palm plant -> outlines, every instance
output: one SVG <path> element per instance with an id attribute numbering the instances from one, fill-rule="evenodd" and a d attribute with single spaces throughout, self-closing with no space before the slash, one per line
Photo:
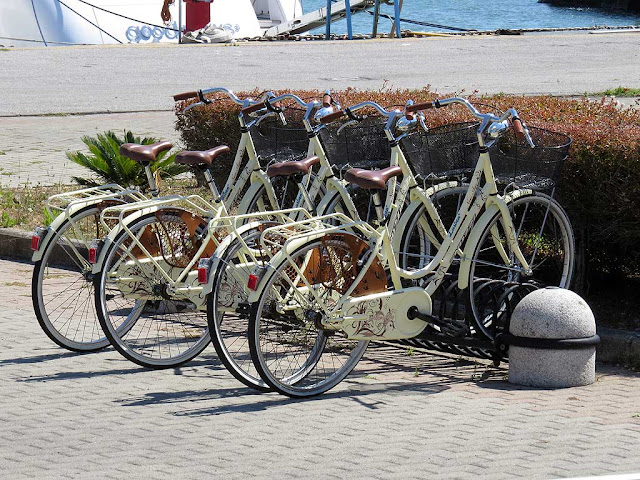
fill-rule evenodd
<path id="1" fill-rule="evenodd" d="M 95 137 L 85 136 L 81 139 L 90 151 L 89 156 L 81 151 L 67 152 L 67 156 L 71 161 L 92 171 L 97 178 L 72 177 L 77 184 L 88 186 L 96 186 L 106 183 L 116 183 L 123 186 L 142 186 L 147 184 L 147 179 L 143 167 L 138 163 L 119 154 L 120 146 L 124 143 L 131 143 L 150 144 L 158 142 L 158 139 L 151 137 L 142 138 L 134 135 L 131 131 L 124 131 L 124 137 L 120 138 L 112 131 L 108 131 Z M 157 160 L 151 167 L 157 178 L 163 178 L 172 177 L 186 171 L 185 167 L 174 163 L 175 153 L 162 152 L 158 155 Z"/>

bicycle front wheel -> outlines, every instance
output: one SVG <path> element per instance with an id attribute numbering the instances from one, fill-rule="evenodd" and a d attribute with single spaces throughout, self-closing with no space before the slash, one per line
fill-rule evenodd
<path id="1" fill-rule="evenodd" d="M 568 217 L 558 202 L 547 195 L 538 192 L 516 199 L 508 205 L 520 248 L 533 272 L 531 275 L 524 275 L 507 241 L 507 231 L 501 214 L 497 213 L 485 227 L 473 251 L 469 276 L 468 298 L 469 312 L 482 333 L 492 339 L 499 333 L 508 329 L 508 322 L 514 306 L 522 297 L 534 289 L 549 286 L 570 288 L 575 259 L 573 231 Z"/>
<path id="2" fill-rule="evenodd" d="M 247 287 L 249 276 L 256 265 L 256 259 L 246 251 L 247 246 L 256 255 L 260 255 L 258 242 L 263 228 L 257 227 L 243 233 L 242 240 L 237 238 L 232 241 L 222 254 L 215 270 L 211 273 L 213 281 L 213 289 L 207 299 L 207 318 L 213 344 L 220 359 L 231 374 L 243 384 L 260 391 L 269 391 L 270 387 L 263 381 L 255 368 L 251 359 L 248 337 L 249 326 L 248 311 L 248 299 L 249 291 Z"/>
<path id="3" fill-rule="evenodd" d="M 368 341 L 349 340 L 343 332 L 324 328 L 322 321 L 326 307 L 335 303 L 345 285 L 349 285 L 351 253 L 344 243 L 316 240 L 299 247 L 276 267 L 265 282 L 258 300 L 250 306 L 249 335 L 249 344 L 254 365 L 264 381 L 275 390 L 290 397 L 308 397 L 323 393 L 334 387 L 352 371 L 366 350 Z"/>
<path id="4" fill-rule="evenodd" d="M 97 351 L 109 345 L 109 341 L 100 327 L 94 303 L 94 287 L 91 274 L 92 265 L 88 261 L 88 248 L 94 238 L 103 238 L 106 233 L 100 223 L 100 212 L 97 206 L 88 206 L 74 214 L 59 227 L 56 234 L 45 248 L 41 260 L 35 262 L 32 279 L 32 299 L 35 313 L 41 327 L 50 339 L 60 346 L 72 351 L 83 352 Z"/>
<path id="5" fill-rule="evenodd" d="M 174 276 L 181 272 L 183 265 L 190 257 L 178 258 L 189 247 L 198 247 L 182 243 L 181 239 L 186 230 L 177 214 L 167 219 L 152 213 L 142 217 L 129 226 L 129 232 L 121 232 L 107 250 L 101 272 L 96 278 L 96 306 L 101 326 L 113 346 L 125 357 L 135 363 L 148 368 L 158 369 L 176 367 L 194 359 L 210 342 L 205 312 L 198 309 L 197 299 L 177 296 L 163 273 Z M 144 255 L 135 242 L 134 237 L 144 246 L 148 253 Z"/>

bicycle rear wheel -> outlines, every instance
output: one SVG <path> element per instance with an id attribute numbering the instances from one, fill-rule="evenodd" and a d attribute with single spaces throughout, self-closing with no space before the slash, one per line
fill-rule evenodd
<path id="1" fill-rule="evenodd" d="M 310 241 L 295 250 L 290 256 L 275 267 L 263 285 L 258 301 L 250 305 L 249 344 L 254 365 L 265 383 L 281 393 L 291 397 L 308 397 L 323 393 L 334 387 L 352 371 L 366 350 L 368 341 L 349 340 L 343 332 L 325 328 L 321 321 L 328 307 L 337 299 L 351 277 L 351 253 L 345 242 L 320 240 Z M 302 281 L 301 272 L 306 281 Z"/>
<path id="2" fill-rule="evenodd" d="M 94 238 L 103 238 L 106 233 L 100 223 L 100 209 L 96 206 L 88 206 L 74 214 L 59 227 L 56 234 L 46 246 L 41 259 L 35 263 L 32 278 L 32 298 L 34 310 L 40 326 L 50 339 L 60 346 L 72 351 L 83 352 L 97 351 L 109 345 L 109 341 L 100 327 L 94 303 L 94 287 L 91 272 L 92 266 L 88 261 L 88 248 Z"/>
<path id="3" fill-rule="evenodd" d="M 105 334 L 115 348 L 125 357 L 135 363 L 148 368 L 157 369 L 177 367 L 196 357 L 210 342 L 205 312 L 200 310 L 198 303 L 205 304 L 203 299 L 175 295 L 161 270 L 173 277 L 181 272 L 185 262 L 191 259 L 190 252 L 184 252 L 185 245 L 179 243 L 186 229 L 178 214 L 165 219 L 157 213 L 146 214 L 129 226 L 130 233 L 123 230 L 108 248 L 100 274 L 96 278 L 96 303 L 99 320 Z M 153 257 L 155 263 L 137 247 L 133 240 L 135 236 Z M 171 244 L 178 247 L 167 250 L 166 245 Z M 198 245 L 192 245 L 196 250 Z"/>

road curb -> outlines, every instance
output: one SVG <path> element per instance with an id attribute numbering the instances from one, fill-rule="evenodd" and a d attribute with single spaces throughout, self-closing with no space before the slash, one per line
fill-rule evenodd
<path id="1" fill-rule="evenodd" d="M 640 369 L 640 332 L 634 332 L 605 328 L 598 328 L 598 333 L 601 338 L 601 342 L 597 349 L 597 359 L 602 362 L 622 365 Z M 0 228 L 0 258 L 21 261 L 30 261 L 33 253 L 30 248 L 31 234 L 22 230 L 11 228 Z"/>
<path id="2" fill-rule="evenodd" d="M 24 261 L 30 261 L 32 257 L 33 252 L 31 249 L 31 234 L 22 230 L 11 228 L 0 228 L 0 258 L 5 259 L 12 259 Z"/>
<path id="3" fill-rule="evenodd" d="M 636 369 L 640 369 L 640 332 L 635 332 L 605 328 L 598 328 L 598 333 L 601 339 L 601 343 L 596 350 L 596 357 L 598 361 L 617 364 Z"/>

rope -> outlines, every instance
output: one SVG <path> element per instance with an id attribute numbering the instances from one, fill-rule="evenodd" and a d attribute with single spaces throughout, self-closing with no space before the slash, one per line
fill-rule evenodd
<path id="1" fill-rule="evenodd" d="M 468 32 L 475 32 L 475 29 L 467 29 L 459 27 L 448 26 L 442 25 L 426 22 L 408 19 L 400 18 L 400 21 L 406 23 L 429 27 L 444 29 L 455 31 Z M 380 13 L 379 17 L 388 19 L 395 22 L 395 17 L 387 14 Z M 369 10 L 364 10 L 368 13 L 373 16 L 375 13 Z"/>
<path id="2" fill-rule="evenodd" d="M 38 17 L 37 13 L 36 12 L 34 1 L 33 0 L 31 1 L 35 19 L 42 39 L 42 41 L 47 47 L 47 43 L 42 32 L 42 31 Z"/>
<path id="3" fill-rule="evenodd" d="M 114 12 L 92 4 L 84 0 L 76 0 L 82 3 L 102 11 L 113 15 L 119 17 L 136 22 L 151 26 L 165 29 L 177 32 L 180 32 L 180 30 L 165 26 L 151 23 L 143 21 L 130 17 Z"/>
<path id="4" fill-rule="evenodd" d="M 70 10 L 74 13 L 79 16 L 92 25 L 116 41 L 121 44 L 123 43 L 115 37 L 88 19 L 67 5 L 61 0 L 58 0 L 60 4 L 64 6 Z"/>

